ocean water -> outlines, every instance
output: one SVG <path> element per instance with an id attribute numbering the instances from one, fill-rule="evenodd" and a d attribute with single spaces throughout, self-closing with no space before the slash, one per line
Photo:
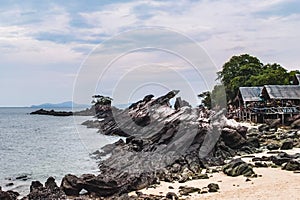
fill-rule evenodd
<path id="1" fill-rule="evenodd" d="M 24 195 L 28 193 L 31 181 L 38 180 L 44 183 L 49 176 L 53 176 L 59 186 L 63 176 L 69 173 L 79 175 L 86 173 L 90 173 L 97 174 L 98 170 L 97 165 L 97 160 L 91 158 L 90 154 L 105 145 L 113 142 L 119 139 L 118 137 L 106 136 L 99 134 L 96 129 L 88 129 L 84 126 L 80 125 L 84 120 L 92 119 L 92 117 L 81 116 L 57 117 L 53 116 L 31 115 L 27 114 L 35 110 L 31 108 L 0 108 L 0 185 L 3 190 L 14 190 Z M 23 175 L 27 175 L 26 179 L 15 179 Z M 5 186 L 10 183 L 14 184 L 10 186 Z"/>

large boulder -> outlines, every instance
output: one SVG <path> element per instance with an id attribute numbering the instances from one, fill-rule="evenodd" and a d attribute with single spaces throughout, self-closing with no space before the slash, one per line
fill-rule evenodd
<path id="1" fill-rule="evenodd" d="M 239 148 L 245 144 L 246 143 L 246 139 L 236 130 L 225 127 L 226 128 L 223 128 L 221 136 L 226 145 L 230 147 L 231 148 L 235 149 Z"/>
<path id="2" fill-rule="evenodd" d="M 224 165 L 222 169 L 225 174 L 231 176 L 238 176 L 242 175 L 246 176 L 250 176 L 254 174 L 253 167 L 239 158 L 237 159 L 231 160 L 228 164 Z"/>
<path id="3" fill-rule="evenodd" d="M 290 171 L 293 171 L 300 170 L 300 159 L 292 159 L 290 160 L 284 165 L 282 169 Z"/>
<path id="4" fill-rule="evenodd" d="M 300 119 L 298 119 L 294 121 L 291 125 L 292 128 L 300 128 Z"/>
<path id="5" fill-rule="evenodd" d="M 65 176 L 62 180 L 60 188 L 64 191 L 66 195 L 74 196 L 78 196 L 80 192 L 83 188 L 82 181 L 77 176 L 70 174 L 66 175 Z"/>
<path id="6" fill-rule="evenodd" d="M 291 139 L 286 139 L 288 140 L 285 140 L 282 144 L 280 148 L 282 150 L 288 150 L 293 148 L 293 143 L 295 142 Z"/>
<path id="7" fill-rule="evenodd" d="M 18 198 L 19 194 L 18 192 L 12 191 L 11 190 L 7 191 L 2 191 L 1 186 L 0 189 L 0 200 L 16 200 Z"/>
<path id="8" fill-rule="evenodd" d="M 43 184 L 38 181 L 32 181 L 32 183 L 30 187 L 30 193 L 27 195 L 25 199 L 32 200 L 42 200 L 46 199 L 61 200 L 67 199 L 67 198 L 64 192 L 58 187 L 57 186 L 53 177 L 49 177 L 46 182 L 44 188 Z"/>

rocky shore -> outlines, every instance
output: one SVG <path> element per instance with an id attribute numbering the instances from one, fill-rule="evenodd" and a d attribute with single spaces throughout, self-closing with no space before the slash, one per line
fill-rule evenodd
<path id="1" fill-rule="evenodd" d="M 49 177 L 44 185 L 38 181 L 33 181 L 28 195 L 22 199 L 167 199 L 181 199 L 195 193 L 202 195 L 210 193 L 218 193 L 222 189 L 218 182 L 212 181 L 203 187 L 180 185 L 175 191 L 170 184 L 166 194 L 143 194 L 142 189 L 157 187 L 162 183 L 178 183 L 183 184 L 196 180 L 210 180 L 213 173 L 222 174 L 231 177 L 246 176 L 250 180 L 260 178 L 256 168 L 279 168 L 283 170 L 298 172 L 300 168 L 300 153 L 288 154 L 283 151 L 300 147 L 300 132 L 297 124 L 298 116 L 291 119 L 290 126 L 283 127 L 275 121 L 249 128 L 225 117 L 226 113 L 224 109 L 209 111 L 198 108 L 193 108 L 185 101 L 177 97 L 174 109 L 171 107 L 169 101 L 176 96 L 179 91 L 175 90 L 155 99 L 153 95 L 146 95 L 144 99 L 133 104 L 125 110 L 120 110 L 109 105 L 96 105 L 94 109 L 97 117 L 102 119 L 83 122 L 87 127 L 98 128 L 101 134 L 123 136 L 127 138 L 124 142 L 121 138 L 117 143 L 107 145 L 92 155 L 99 160 L 99 175 L 85 174 L 79 177 L 69 174 L 65 176 L 58 187 L 53 177 Z M 15 199 L 18 195 L 11 191 L 0 191 L 0 199 Z M 260 157 L 252 156 L 262 152 L 271 153 Z M 251 162 L 246 162 L 243 158 L 250 154 Z"/>

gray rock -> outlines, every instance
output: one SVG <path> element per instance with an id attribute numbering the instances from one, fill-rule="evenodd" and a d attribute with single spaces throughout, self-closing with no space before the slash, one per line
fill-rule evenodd
<path id="1" fill-rule="evenodd" d="M 288 150 L 293 148 L 293 140 L 292 139 L 288 139 L 286 140 L 282 143 L 282 144 L 280 148 L 282 150 Z"/>
<path id="2" fill-rule="evenodd" d="M 181 186 L 179 189 L 180 196 L 181 195 L 185 195 L 185 196 L 190 194 L 191 193 L 199 192 L 202 190 L 199 188 L 193 187 Z"/>
<path id="3" fill-rule="evenodd" d="M 285 170 L 292 171 L 295 171 L 300 170 L 300 159 L 293 159 L 289 161 L 283 166 L 284 171 Z"/>
<path id="4" fill-rule="evenodd" d="M 253 174 L 255 174 L 253 170 L 252 166 L 238 158 L 231 161 L 222 168 L 224 169 L 222 169 L 225 174 L 231 176 L 240 176 L 238 175 L 251 176 Z"/>
<path id="5" fill-rule="evenodd" d="M 300 119 L 298 119 L 292 123 L 291 126 L 293 128 L 300 128 Z"/>
<path id="6" fill-rule="evenodd" d="M 169 192 L 166 194 L 166 198 L 172 200 L 178 200 L 179 199 L 177 195 L 173 192 Z"/>
<path id="7" fill-rule="evenodd" d="M 216 192 L 220 189 L 218 184 L 212 183 L 210 183 L 207 187 L 210 189 L 207 191 L 212 192 Z"/>

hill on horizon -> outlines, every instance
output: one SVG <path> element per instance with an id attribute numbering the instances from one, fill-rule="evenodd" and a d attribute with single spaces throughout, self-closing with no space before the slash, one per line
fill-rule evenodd
<path id="1" fill-rule="evenodd" d="M 78 104 L 74 102 L 70 101 L 66 101 L 66 102 L 59 103 L 53 104 L 55 103 L 46 103 L 38 105 L 33 105 L 29 107 L 34 108 L 70 108 L 74 107 L 79 108 L 89 108 L 90 106 L 91 105 L 82 104 Z"/>

